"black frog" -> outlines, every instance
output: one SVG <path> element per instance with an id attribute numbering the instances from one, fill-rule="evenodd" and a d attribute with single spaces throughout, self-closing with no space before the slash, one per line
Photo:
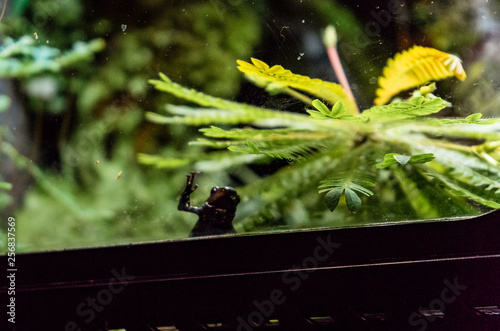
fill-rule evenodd
<path id="1" fill-rule="evenodd" d="M 190 195 L 197 189 L 198 185 L 194 183 L 195 172 L 191 172 L 187 177 L 186 186 L 181 196 L 178 206 L 178 210 L 196 213 L 200 218 L 190 233 L 190 237 L 204 236 L 221 234 L 236 233 L 232 224 L 238 203 L 240 202 L 240 198 L 235 190 L 230 187 L 213 187 L 207 200 L 201 207 L 195 207 L 190 205 Z"/>

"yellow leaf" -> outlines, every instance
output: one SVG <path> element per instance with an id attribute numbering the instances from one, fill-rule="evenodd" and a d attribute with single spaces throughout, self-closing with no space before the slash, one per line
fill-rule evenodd
<path id="1" fill-rule="evenodd" d="M 244 61 L 238 60 L 238 69 L 245 74 L 253 82 L 260 87 L 264 88 L 271 93 L 284 92 L 287 87 L 306 92 L 332 104 L 332 105 L 341 100 L 351 114 L 358 114 L 357 107 L 353 99 L 348 96 L 340 85 L 330 82 L 323 81 L 319 79 L 312 79 L 306 76 L 295 74 L 279 65 L 270 67 L 265 63 L 259 60 L 252 58 L 251 60 L 253 64 Z"/>
<path id="2" fill-rule="evenodd" d="M 435 81 L 454 76 L 461 80 L 466 79 L 466 74 L 462 66 L 461 61 L 457 56 L 439 51 L 435 49 L 419 46 L 415 46 L 407 50 L 395 55 L 394 59 L 389 59 L 386 66 L 383 71 L 383 76 L 379 78 L 378 83 L 379 87 L 376 92 L 377 97 L 374 101 L 375 105 L 382 105 L 388 102 L 394 96 L 400 92 L 426 83 L 430 81 Z"/>

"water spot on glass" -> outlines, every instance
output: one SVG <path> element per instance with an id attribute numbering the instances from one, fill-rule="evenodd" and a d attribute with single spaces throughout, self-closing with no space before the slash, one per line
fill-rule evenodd
<path id="1" fill-rule="evenodd" d="M 369 83 L 372 84 L 376 84 L 377 82 L 377 78 L 376 77 L 372 77 L 369 79 Z"/>
<path id="2" fill-rule="evenodd" d="M 121 28 L 124 33 L 127 28 L 127 25 L 126 24 L 122 24 L 121 27 Z"/>
<path id="3" fill-rule="evenodd" d="M 300 21 L 303 23 L 305 23 L 305 20 Z"/>

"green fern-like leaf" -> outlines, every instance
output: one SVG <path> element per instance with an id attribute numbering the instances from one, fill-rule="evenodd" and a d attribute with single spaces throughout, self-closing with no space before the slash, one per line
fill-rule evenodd
<path id="1" fill-rule="evenodd" d="M 199 130 L 208 137 L 230 139 L 223 141 L 230 151 L 242 153 L 257 154 L 262 154 L 273 158 L 293 160 L 303 157 L 319 150 L 324 149 L 328 146 L 328 139 L 335 137 L 335 133 L 319 132 L 313 132 L 301 130 L 279 129 L 266 130 L 248 129 L 239 129 L 227 131 L 213 126 L 210 128 Z"/>
<path id="2" fill-rule="evenodd" d="M 138 160 L 140 163 L 162 169 L 171 169 L 183 167 L 188 165 L 197 171 L 208 172 L 213 172 L 231 169 L 243 165 L 251 163 L 255 164 L 267 161 L 269 160 L 263 155 L 243 154 L 220 152 L 214 152 L 200 159 L 200 155 L 186 155 L 181 158 L 165 157 L 140 153 L 138 155 Z"/>
<path id="3" fill-rule="evenodd" d="M 161 74 L 162 81 L 152 81 L 157 88 L 205 107 L 167 106 L 168 116 L 149 113 L 147 119 L 160 123 L 181 123 L 200 126 L 211 125 L 200 130 L 205 137 L 193 143 L 218 150 L 188 161 L 191 166 L 207 165 L 222 169 L 275 159 L 290 159 L 290 165 L 263 179 L 252 182 L 238 191 L 248 201 L 239 208 L 245 220 L 239 226 L 246 229 L 261 225 L 270 220 L 291 224 L 299 221 L 289 214 L 302 207 L 315 211 L 315 217 L 339 220 L 340 213 L 348 220 L 365 221 L 374 220 L 374 215 L 385 220 L 413 217 L 429 218 L 457 216 L 481 211 L 481 205 L 488 208 L 498 208 L 500 183 L 498 164 L 500 160 L 500 134 L 495 123 L 499 119 L 483 119 L 481 114 L 473 114 L 465 118 L 438 118 L 429 116 L 437 113 L 449 104 L 431 94 L 435 86 L 423 87 L 408 100 L 370 108 L 359 114 L 354 111 L 345 95 L 339 92 L 337 85 L 294 74 L 278 66 L 270 67 L 260 61 L 252 59 L 253 64 L 239 61 L 240 68 L 251 80 L 271 93 L 288 93 L 302 100 L 308 99 L 296 91 L 303 91 L 320 99 L 307 101 L 310 109 L 304 109 L 309 115 L 266 109 L 211 97 L 176 84 Z M 477 146 L 466 146 L 454 138 L 465 138 L 479 141 Z M 402 205 L 396 208 L 376 205 L 385 203 L 386 199 Z M 345 204 L 349 215 L 344 208 L 329 217 L 328 210 L 337 210 L 338 204 Z M 317 189 L 319 183 L 319 192 L 324 194 L 324 203 L 310 191 Z M 237 126 L 230 129 L 215 127 L 215 123 Z M 436 59 L 427 59 L 420 65 L 425 66 Z M 376 214 L 383 211 L 388 215 Z M 420 70 L 416 64 L 413 69 Z M 159 164 L 160 160 L 150 162 Z"/>
<path id="4" fill-rule="evenodd" d="M 467 199 L 471 200 L 488 207 L 496 209 L 500 209 L 500 202 L 497 200 L 492 200 L 479 195 L 459 185 L 451 179 L 437 172 L 433 172 L 432 175 L 447 187 L 451 192 Z"/>
<path id="5" fill-rule="evenodd" d="M 419 96 L 403 102 L 397 102 L 384 106 L 375 106 L 363 112 L 363 115 L 376 120 L 383 120 L 384 118 L 391 121 L 428 115 L 437 113 L 445 107 L 441 98 L 435 98 L 430 100 L 426 100 L 425 97 Z"/>
<path id="6" fill-rule="evenodd" d="M 320 141 L 303 141 L 289 142 L 281 142 L 281 141 L 273 143 L 267 142 L 256 142 L 249 140 L 246 141 L 246 146 L 240 145 L 232 146 L 228 147 L 229 150 L 235 152 L 251 154 L 262 154 L 272 158 L 292 160 L 301 159 L 306 156 L 311 155 L 319 150 L 326 149 L 326 146 Z"/>
<path id="7" fill-rule="evenodd" d="M 150 80 L 150 83 L 154 85 L 156 89 L 172 94 L 180 98 L 199 104 L 200 106 L 213 107 L 210 109 L 202 109 L 183 106 L 168 105 L 167 110 L 176 116 L 165 116 L 155 113 L 147 112 L 146 117 L 149 121 L 160 124 L 173 124 L 180 123 L 199 126 L 216 123 L 237 124 L 257 124 L 261 126 L 274 126 L 278 125 L 283 126 L 306 127 L 316 126 L 307 115 L 285 112 L 279 112 L 210 96 L 193 89 L 189 89 L 171 81 L 168 77 L 160 73 L 161 81 L 157 80 Z"/>
<path id="8" fill-rule="evenodd" d="M 500 197 L 500 178 L 497 176 L 496 180 L 494 180 L 489 177 L 485 176 L 470 168 L 457 164 L 453 164 L 451 174 L 455 178 L 462 182 L 466 183 L 470 185 L 480 187 L 487 191 L 491 190 Z M 499 171 L 500 174 L 500 168 Z"/>
<path id="9" fill-rule="evenodd" d="M 213 126 L 209 128 L 200 129 L 200 132 L 203 132 L 205 136 L 216 138 L 239 139 L 249 139 L 263 141 L 282 141 L 291 140 L 295 141 L 300 139 L 307 140 L 319 140 L 332 138 L 337 135 L 333 132 L 320 132 L 304 130 L 280 129 L 267 130 L 251 129 L 242 129 L 226 130 Z"/>

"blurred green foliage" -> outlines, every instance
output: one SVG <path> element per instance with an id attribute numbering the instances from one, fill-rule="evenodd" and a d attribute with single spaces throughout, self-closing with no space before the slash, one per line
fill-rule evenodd
<path id="1" fill-rule="evenodd" d="M 241 78 L 234 66 L 225 65 L 237 59 L 250 56 L 260 37 L 260 26 L 258 14 L 245 4 L 217 6 L 209 2 L 187 1 L 166 5 L 151 1 L 132 4 L 147 24 L 124 24 L 130 19 L 106 13 L 108 4 L 87 4 L 81 1 L 34 0 L 23 10 L 19 8 L 3 21 L 0 29 L 5 36 L 22 37 L 17 44 L 20 55 L 8 60 L 17 61 L 26 60 L 29 65 L 20 66 L 25 71 L 9 74 L 14 67 L 6 61 L 0 62 L 3 77 L 17 77 L 25 109 L 36 128 L 39 123 L 40 130 L 34 132 L 34 146 L 42 156 L 48 146 L 40 142 L 51 129 L 57 132 L 58 161 L 33 163 L 31 155 L 22 155 L 7 141 L 3 152 L 20 170 L 26 169 L 35 181 L 35 185 L 26 189 L 23 206 L 15 212 L 19 250 L 51 249 L 186 237 L 196 220 L 177 212 L 177 197 L 185 179 L 185 170 L 169 172 L 146 169 L 136 163 L 136 151 L 157 151 L 159 146 L 168 145 L 162 151 L 171 155 L 178 154 L 189 131 L 175 127 L 168 133 L 159 133 L 155 125 L 144 123 L 143 112 L 160 108 L 166 99 L 153 96 L 146 80 L 155 76 L 160 69 L 171 74 L 187 84 L 220 96 L 233 97 L 238 91 Z M 71 56 L 82 55 L 79 42 L 67 53 L 58 50 L 71 48 L 75 40 L 106 39 L 106 47 L 90 65 L 79 58 L 76 65 L 68 69 L 57 64 Z M 226 174 L 214 174 L 200 183 L 208 192 L 211 187 L 229 181 Z M 43 127 L 48 119 L 62 122 L 54 127 Z M 97 51 L 90 42 L 88 50 Z M 4 45 L 8 48 L 10 41 L 4 39 Z"/>

